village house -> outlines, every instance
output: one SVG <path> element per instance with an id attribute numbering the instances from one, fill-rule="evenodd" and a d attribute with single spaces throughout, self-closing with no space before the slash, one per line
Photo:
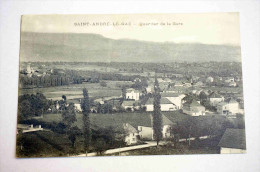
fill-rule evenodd
<path id="1" fill-rule="evenodd" d="M 236 87 L 237 85 L 237 83 L 232 81 L 233 82 L 229 82 L 228 85 L 230 87 Z"/>
<path id="2" fill-rule="evenodd" d="M 167 99 L 168 98 L 162 97 L 160 100 L 161 111 L 172 111 L 177 110 L 177 106 Z M 145 110 L 150 112 L 154 110 L 154 100 L 153 98 L 149 98 L 145 104 L 146 108 L 147 109 Z"/>
<path id="3" fill-rule="evenodd" d="M 210 105 L 215 106 L 217 106 L 219 103 L 224 101 L 224 97 L 219 94 L 215 93 L 217 92 L 212 92 L 209 96 L 208 98 L 210 102 Z"/>
<path id="4" fill-rule="evenodd" d="M 138 133 L 137 129 L 136 129 L 131 125 L 128 123 L 124 123 L 123 126 L 124 131 L 126 132 L 125 141 L 127 145 L 130 145 L 138 143 L 138 142 L 140 139 L 139 133 Z"/>
<path id="5" fill-rule="evenodd" d="M 168 83 L 162 82 L 164 83 L 159 83 L 159 85 L 160 91 L 164 91 L 168 89 L 169 83 Z"/>
<path id="6" fill-rule="evenodd" d="M 152 89 L 153 91 L 152 86 L 147 86 L 145 89 L 147 94 L 152 93 Z"/>
<path id="7" fill-rule="evenodd" d="M 203 87 L 204 85 L 205 84 L 201 81 L 199 81 L 195 83 L 194 86 L 199 87 Z"/>
<path id="8" fill-rule="evenodd" d="M 130 99 L 135 100 L 139 100 L 140 98 L 140 92 L 139 91 L 132 88 L 128 88 L 130 89 L 126 89 L 126 92 L 125 99 L 129 100 Z"/>
<path id="9" fill-rule="evenodd" d="M 191 87 L 192 85 L 192 83 L 190 82 L 184 82 L 183 85 L 185 87 Z"/>
<path id="10" fill-rule="evenodd" d="M 211 83 L 214 81 L 214 78 L 210 76 L 210 78 L 209 76 L 206 80 L 206 82 Z"/>
<path id="11" fill-rule="evenodd" d="M 138 131 L 139 133 L 140 139 L 145 140 L 154 140 L 154 135 L 152 126 L 153 120 L 152 115 L 150 115 L 151 123 L 152 124 L 147 123 L 149 124 L 144 126 L 143 125 L 139 125 L 138 127 Z M 173 122 L 169 120 L 166 116 L 162 114 L 162 135 L 163 139 L 166 139 L 172 137 L 171 134 L 170 130 L 172 125 L 174 124 Z"/>
<path id="12" fill-rule="evenodd" d="M 179 90 L 174 87 L 169 87 L 164 91 L 170 93 L 174 93 L 179 92 L 177 91 Z"/>
<path id="13" fill-rule="evenodd" d="M 246 153 L 246 147 L 245 130 L 243 129 L 239 129 L 227 128 L 218 145 L 220 148 L 220 154 L 227 154 Z"/>
<path id="14" fill-rule="evenodd" d="M 182 107 L 183 113 L 193 116 L 201 116 L 205 115 L 205 107 L 200 104 L 195 100 L 190 101 L 192 102 L 187 102 L 183 104 L 183 109 Z"/>
<path id="15" fill-rule="evenodd" d="M 234 77 L 224 77 L 224 82 L 226 83 L 235 82 L 235 81 Z"/>
<path id="16" fill-rule="evenodd" d="M 217 106 L 217 111 L 219 114 L 226 115 L 230 115 L 234 114 L 241 113 L 241 111 L 239 107 L 239 103 L 234 99 L 232 98 L 228 98 L 226 101 L 222 102 L 220 102 Z"/>
<path id="17" fill-rule="evenodd" d="M 176 82 L 175 82 L 174 86 L 177 87 L 183 87 L 184 85 L 182 82 L 178 81 Z"/>
<path id="18" fill-rule="evenodd" d="M 72 99 L 68 100 L 68 103 L 74 103 L 75 109 L 77 112 L 81 112 L 82 111 L 81 106 L 81 99 Z"/>
<path id="19" fill-rule="evenodd" d="M 90 118 L 92 126 L 93 129 L 104 128 L 113 128 L 113 129 L 119 139 L 120 137 L 125 141 L 127 145 L 135 144 L 139 142 L 139 141 L 150 140 L 154 140 L 152 124 L 153 126 L 153 123 L 152 114 L 147 113 L 143 113 L 141 116 L 139 113 L 123 113 L 121 114 L 117 113 L 112 115 L 102 114 L 90 114 Z M 163 139 L 169 138 L 172 137 L 170 133 L 171 126 L 175 124 L 168 118 L 163 114 L 162 115 L 162 131 Z"/>
<path id="20" fill-rule="evenodd" d="M 39 125 L 35 127 L 34 128 L 33 124 L 29 125 L 25 124 L 18 124 L 17 127 L 17 134 L 22 133 L 26 133 L 38 131 L 42 131 L 44 129 L 40 126 L 42 125 Z"/>
<path id="21" fill-rule="evenodd" d="M 168 83 L 172 82 L 172 80 L 168 78 L 157 78 L 158 82 L 160 83 L 164 82 Z"/>
<path id="22" fill-rule="evenodd" d="M 176 105 L 177 109 L 181 109 L 182 107 L 182 100 L 185 96 L 185 94 L 181 94 L 169 92 L 163 92 L 161 95 L 162 98 L 166 98 L 167 99 L 172 103 L 175 105 Z"/>
<path id="23" fill-rule="evenodd" d="M 132 100 L 124 100 L 121 105 L 125 110 L 129 110 L 128 109 L 132 111 L 136 109 L 140 109 L 140 105 L 139 105 L 138 101 Z"/>

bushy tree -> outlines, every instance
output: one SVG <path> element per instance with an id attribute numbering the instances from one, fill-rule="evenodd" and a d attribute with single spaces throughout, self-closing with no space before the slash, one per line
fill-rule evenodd
<path id="1" fill-rule="evenodd" d="M 46 99 L 46 98 L 42 93 L 39 93 L 35 94 L 30 94 L 32 95 L 26 94 L 18 97 L 18 120 L 20 121 L 25 120 L 29 118 L 34 116 L 38 116 L 42 114 L 48 110 L 53 103 L 52 101 Z"/>
<path id="2" fill-rule="evenodd" d="M 96 151 L 101 155 L 105 150 L 125 146 L 125 142 L 123 140 L 125 137 L 125 133 L 121 131 L 118 131 L 111 127 L 107 127 L 105 128 L 101 128 L 92 131 L 92 145 L 95 151 Z"/>
<path id="3" fill-rule="evenodd" d="M 63 100 L 61 105 L 62 121 L 63 125 L 64 123 L 65 128 L 65 132 L 72 144 L 72 147 L 74 147 L 74 144 L 76 139 L 75 132 L 76 128 L 71 126 L 73 125 L 73 123 L 77 121 L 76 116 L 75 108 L 74 103 L 71 103 L 67 104 L 66 100 L 66 96 L 62 96 Z"/>
<path id="4" fill-rule="evenodd" d="M 76 136 L 80 134 L 80 131 L 78 127 L 76 126 L 75 126 L 71 128 L 70 129 L 68 132 L 68 136 L 70 137 L 68 137 L 72 144 L 72 147 L 75 148 L 75 146 Z"/>

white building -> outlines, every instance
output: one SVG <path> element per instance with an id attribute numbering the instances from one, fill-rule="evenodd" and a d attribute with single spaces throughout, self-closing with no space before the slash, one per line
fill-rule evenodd
<path id="1" fill-rule="evenodd" d="M 132 88 L 130 88 L 126 90 L 126 96 L 125 97 L 126 99 L 139 100 L 140 96 L 140 92 L 139 91 Z"/>
<path id="2" fill-rule="evenodd" d="M 235 82 L 235 81 L 234 77 L 225 77 L 224 80 L 226 83 Z"/>
<path id="3" fill-rule="evenodd" d="M 183 113 L 193 116 L 204 116 L 205 114 L 205 107 L 199 104 L 196 100 L 191 100 L 193 101 L 184 103 L 182 110 L 183 110 Z"/>
<path id="4" fill-rule="evenodd" d="M 164 92 L 161 94 L 162 98 L 166 98 L 167 99 L 172 103 L 175 105 L 176 105 L 177 109 L 181 109 L 182 107 L 182 100 L 185 96 L 185 94 L 180 94 L 169 92 Z"/>
<path id="5" fill-rule="evenodd" d="M 230 87 L 236 87 L 237 85 L 237 83 L 235 82 L 229 82 L 228 85 Z"/>
<path id="6" fill-rule="evenodd" d="M 137 130 L 131 125 L 128 123 L 124 123 L 123 125 L 124 131 L 125 131 L 127 135 L 125 137 L 125 141 L 127 145 L 135 144 L 139 141 L 138 137 L 139 139 L 139 134 Z"/>
<path id="7" fill-rule="evenodd" d="M 146 86 L 146 93 L 152 93 L 152 86 L 148 86 L 147 88 Z"/>
<path id="8" fill-rule="evenodd" d="M 215 92 L 214 92 L 210 94 L 209 97 L 210 104 L 213 106 L 217 106 L 219 103 L 224 101 L 224 97 L 220 95 Z"/>
<path id="9" fill-rule="evenodd" d="M 195 83 L 194 86 L 199 87 L 203 87 L 204 85 L 205 84 L 201 81 L 199 81 Z"/>
<path id="10" fill-rule="evenodd" d="M 210 78 L 209 76 L 206 80 L 206 82 L 211 83 L 214 81 L 214 78 L 210 76 Z"/>
<path id="11" fill-rule="evenodd" d="M 18 124 L 17 127 L 17 134 L 22 133 L 26 133 L 38 131 L 42 131 L 44 129 L 40 126 L 42 125 L 39 125 L 35 127 L 34 128 L 33 124 L 29 125 L 25 124 Z"/>
<path id="12" fill-rule="evenodd" d="M 173 85 L 176 87 L 183 87 L 185 85 L 183 83 L 178 81 L 179 82 L 177 82 Z"/>
<path id="13" fill-rule="evenodd" d="M 239 107 L 239 103 L 235 100 L 232 98 L 227 99 L 226 101 L 222 102 L 217 105 L 217 112 L 223 115 L 229 115 L 234 114 L 242 112 L 241 111 Z"/>
<path id="14" fill-rule="evenodd" d="M 177 106 L 170 101 L 166 98 L 162 97 L 160 100 L 161 111 L 173 111 L 177 110 Z M 155 99 L 152 98 L 148 99 L 148 100 L 145 105 L 146 107 L 146 111 L 153 111 L 154 109 L 154 100 Z"/>
<path id="15" fill-rule="evenodd" d="M 151 125 L 147 126 L 138 126 L 139 135 L 142 140 L 154 140 L 154 135 L 152 125 L 153 122 L 152 115 L 150 115 L 151 121 Z M 173 124 L 173 122 L 169 120 L 166 116 L 162 114 L 162 135 L 163 139 L 169 138 L 171 137 L 171 133 L 170 131 L 171 127 Z"/>

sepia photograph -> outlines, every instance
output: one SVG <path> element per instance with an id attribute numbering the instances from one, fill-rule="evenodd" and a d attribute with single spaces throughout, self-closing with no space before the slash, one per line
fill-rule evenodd
<path id="1" fill-rule="evenodd" d="M 21 15 L 20 50 L 17 121 L 16 146 L 16 158 L 118 156 L 157 155 L 223 154 L 241 154 L 246 153 L 245 119 L 241 51 L 240 42 L 240 22 L 239 13 L 234 12 L 226 13 L 216 13 L 137 14 L 49 15 Z"/>

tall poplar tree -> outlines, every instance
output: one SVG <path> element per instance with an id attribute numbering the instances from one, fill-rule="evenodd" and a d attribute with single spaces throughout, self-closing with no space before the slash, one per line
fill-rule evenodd
<path id="1" fill-rule="evenodd" d="M 160 100 L 161 98 L 159 84 L 157 78 L 158 77 L 155 77 L 154 92 L 154 103 L 153 120 L 153 125 L 154 137 L 157 142 L 157 147 L 159 144 L 159 142 L 162 138 L 162 118 L 161 111 Z"/>
<path id="2" fill-rule="evenodd" d="M 81 107 L 83 115 L 83 129 L 84 141 L 84 145 L 87 152 L 89 149 L 89 148 L 91 141 L 92 136 L 90 124 L 90 116 L 89 118 L 90 110 L 90 103 L 87 89 L 85 87 L 83 90 L 83 99 L 81 103 Z"/>

